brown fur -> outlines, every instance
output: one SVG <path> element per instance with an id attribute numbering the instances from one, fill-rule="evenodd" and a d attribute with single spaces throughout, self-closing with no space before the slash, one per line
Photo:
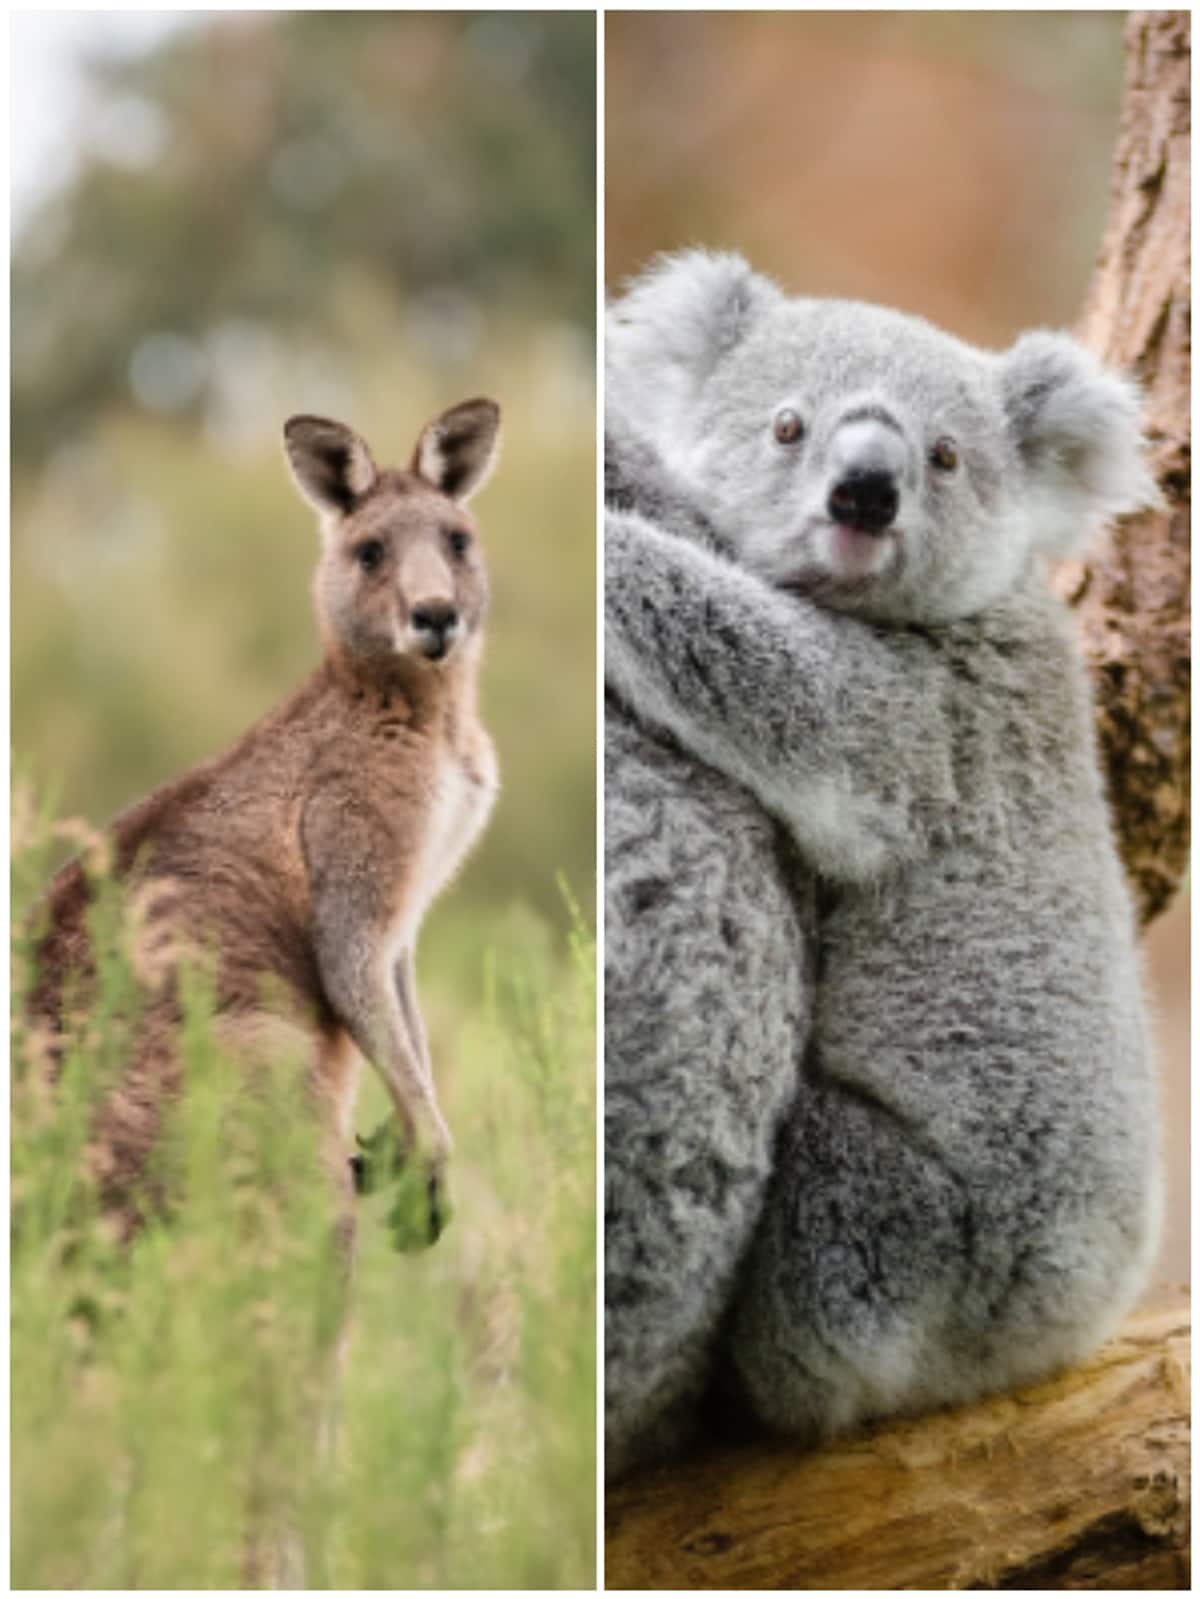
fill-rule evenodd
<path id="1" fill-rule="evenodd" d="M 499 413 L 491 401 L 471 401 L 450 411 L 423 430 L 410 470 L 379 472 L 362 440 L 340 423 L 294 417 L 284 432 L 294 476 L 323 517 L 323 550 L 313 587 L 326 658 L 305 685 L 224 753 L 134 804 L 111 824 L 115 864 L 140 923 L 134 946 L 148 1002 L 135 1056 L 99 1118 L 96 1158 L 107 1198 L 130 1228 L 136 1220 L 127 1200 L 158 1134 L 163 1106 L 177 1090 L 175 959 L 182 947 L 211 957 L 223 1030 L 251 1055 L 283 1037 L 303 1047 L 338 1182 L 348 1192 L 347 1150 L 360 1055 L 382 1075 L 408 1146 L 439 1176 L 451 1144 L 437 1101 L 413 983 L 413 950 L 422 914 L 480 832 L 497 785 L 493 748 L 478 719 L 475 691 L 488 589 L 474 523 L 462 502 L 483 480 L 493 455 Z M 72 862 L 50 886 L 33 1006 L 36 1017 L 61 1030 L 71 975 L 82 976 L 84 998 L 93 962 L 85 922 L 90 887 L 80 863 Z M 438 625 L 421 623 L 422 606 Z"/>

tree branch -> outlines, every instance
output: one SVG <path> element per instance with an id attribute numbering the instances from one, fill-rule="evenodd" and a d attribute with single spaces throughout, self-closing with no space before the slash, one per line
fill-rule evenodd
<path id="1" fill-rule="evenodd" d="M 1138 1315 L 1089 1362 L 1037 1387 L 904 1423 L 892 1423 L 858 1439 L 811 1453 L 778 1441 L 727 1448 L 637 1476 L 608 1490 L 605 1580 L 608 1589 L 845 1589 L 1078 1588 L 1171 1589 L 1188 1587 L 1190 1483 L 1189 1423 L 1190 1323 L 1187 1303 Z"/>

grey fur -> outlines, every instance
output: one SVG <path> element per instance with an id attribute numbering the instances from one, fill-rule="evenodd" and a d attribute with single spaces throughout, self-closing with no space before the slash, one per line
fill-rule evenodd
<path id="1" fill-rule="evenodd" d="M 605 895 L 605 1306 L 606 1473 L 669 1451 L 685 1441 L 712 1370 L 720 1319 L 764 1199 L 778 1123 L 794 1092 L 799 1058 L 794 1041 L 806 1033 L 812 985 L 805 964 L 813 917 L 803 875 L 780 828 L 740 785 L 646 727 L 611 692 L 606 700 Z M 606 447 L 606 495 L 610 504 L 641 507 L 708 544 L 715 535 L 677 494 L 655 456 L 615 425 Z"/>
<path id="2" fill-rule="evenodd" d="M 659 449 L 717 530 L 706 540 L 668 505 L 609 510 L 606 529 L 606 678 L 612 695 L 652 729 L 737 786 L 788 831 L 807 870 L 789 874 L 763 852 L 740 884 L 757 938 L 783 892 L 798 897 L 802 923 L 780 916 L 783 959 L 803 944 L 803 910 L 821 885 L 812 1009 L 767 981 L 750 990 L 693 917 L 659 930 L 609 909 L 607 957 L 628 972 L 614 1070 L 627 1101 L 643 1095 L 642 1147 L 666 1139 L 673 1171 L 748 1133 L 731 1098 L 700 1094 L 716 1063 L 685 1031 L 695 1010 L 689 993 L 634 980 L 654 962 L 712 993 L 706 1032 L 751 1012 L 778 1053 L 759 1062 L 760 1076 L 779 1084 L 804 1057 L 762 1213 L 738 1278 L 714 1272 L 694 1323 L 728 1324 L 728 1350 L 752 1406 L 767 1424 L 813 1438 L 872 1417 L 959 1400 L 1046 1373 L 1098 1344 L 1137 1295 L 1154 1254 L 1159 1206 L 1156 1117 L 1132 917 L 1099 775 L 1088 686 L 1068 620 L 1037 568 L 1041 552 L 1060 554 L 1155 493 L 1142 457 L 1136 391 L 1064 335 L 1028 334 L 1005 356 L 979 351 L 903 314 L 848 303 L 789 300 L 737 258 L 694 253 L 662 262 L 613 309 L 608 330 L 608 393 L 622 424 Z M 663 1248 L 657 1209 L 675 1215 L 677 1187 L 636 1191 L 633 1147 L 615 1147 L 610 1129 L 606 1159 L 631 1198 L 608 1222 L 606 1281 L 624 1281 L 633 1259 L 667 1302 L 691 1245 L 673 1234 Z M 836 525 L 830 495 L 840 478 L 869 466 L 896 484 L 896 518 L 874 539 Z M 609 742 L 609 820 L 641 805 L 639 772 L 620 742 Z M 686 857 L 704 798 L 688 783 L 689 809 L 663 807 L 654 847 Z M 710 1254 L 742 1244 L 712 1213 L 695 1219 Z M 753 816 L 743 807 L 706 841 L 713 861 Z M 771 426 L 782 408 L 803 418 L 803 438 L 781 444 Z M 643 1402 L 617 1382 L 609 1413 Z M 637 834 L 630 830 L 622 872 L 639 871 Z M 653 1021 L 655 1051 L 627 1047 Z M 650 1357 L 640 1371 L 641 1395 L 654 1391 Z M 764 1202 L 747 1189 L 738 1220 Z"/>

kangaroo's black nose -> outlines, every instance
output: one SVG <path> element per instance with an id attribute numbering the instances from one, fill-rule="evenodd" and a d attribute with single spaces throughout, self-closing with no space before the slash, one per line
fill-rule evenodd
<path id="1" fill-rule="evenodd" d="M 458 620 L 457 611 L 453 604 L 446 602 L 429 602 L 413 607 L 411 614 L 411 624 L 417 631 L 434 633 L 440 635 L 450 630 Z"/>
<path id="2" fill-rule="evenodd" d="M 830 494 L 827 509 L 831 518 L 841 524 L 869 534 L 879 534 L 886 530 L 894 520 L 899 506 L 899 494 L 893 474 L 887 470 L 873 469 L 864 471 L 849 471 L 834 487 Z"/>

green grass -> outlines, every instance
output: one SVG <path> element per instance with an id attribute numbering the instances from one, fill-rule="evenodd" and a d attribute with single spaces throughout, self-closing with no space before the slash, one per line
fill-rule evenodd
<path id="1" fill-rule="evenodd" d="M 578 915 L 568 939 L 527 908 L 484 914 L 446 904 L 418 964 L 443 1103 L 456 1136 L 450 1226 L 433 1250 L 409 1256 L 390 1247 L 387 1190 L 360 1201 L 355 1279 L 347 1289 L 331 1239 L 333 1208 L 293 1063 L 278 1061 L 252 1079 L 215 1045 L 203 983 L 189 981 L 181 1039 L 187 1088 L 170 1119 L 153 1174 L 171 1200 L 124 1246 L 99 1212 L 86 1158 L 96 1104 L 123 1064 L 137 996 L 120 948 L 118 905 L 106 891 L 96 925 L 104 956 L 92 1011 L 51 1087 L 36 1037 L 15 1022 L 12 1115 L 12 1585 L 21 1588 L 214 1588 L 242 1586 L 254 1528 L 265 1543 L 282 1527 L 304 1548 L 307 1585 L 340 1588 L 591 1588 L 595 1579 L 595 954 Z M 332 1351 L 347 1298 L 352 1328 L 331 1450 L 316 1441 Z M 14 926 L 24 926 L 49 855 L 45 828 L 14 861 Z M 383 1097 L 368 1077 L 357 1123 L 364 1132 L 383 1116 Z M 28 976 L 28 945 L 18 936 L 13 979 L 17 1004 Z"/>

